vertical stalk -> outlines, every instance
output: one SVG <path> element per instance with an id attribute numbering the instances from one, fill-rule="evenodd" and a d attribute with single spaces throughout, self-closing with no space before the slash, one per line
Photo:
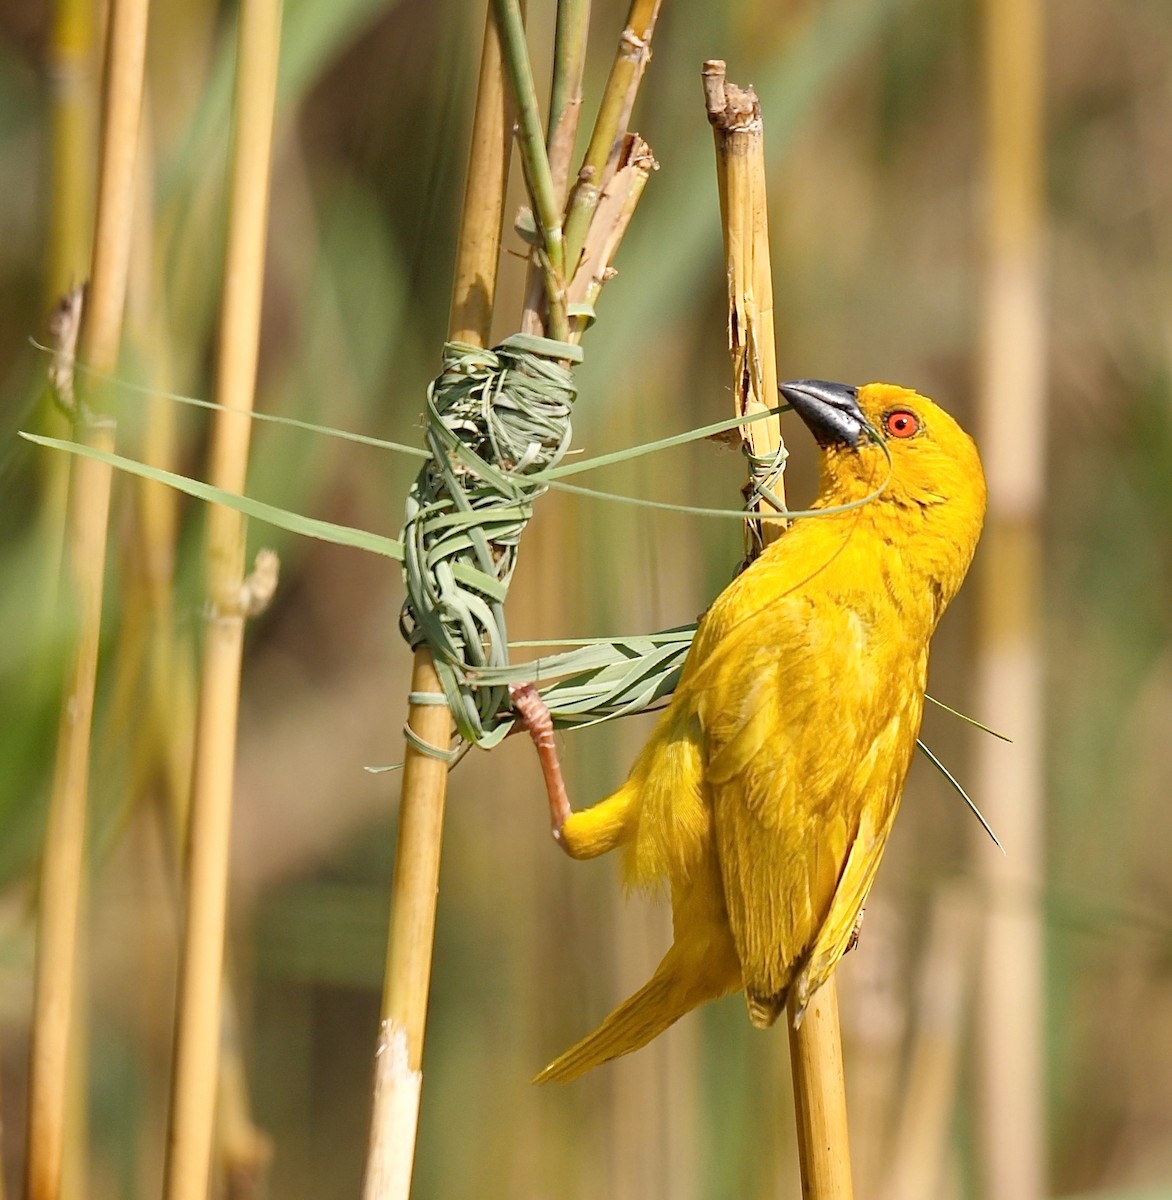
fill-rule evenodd
<path id="1" fill-rule="evenodd" d="M 73 1045 L 71 1037 L 77 988 L 78 935 L 84 890 L 88 767 L 100 633 L 107 522 L 113 471 L 105 464 L 81 457 L 73 464 L 67 520 L 69 573 L 64 582 L 68 600 L 63 606 L 75 631 L 76 641 L 62 704 L 54 776 L 41 872 L 34 1015 L 30 1068 L 26 1193 L 27 1200 L 55 1200 L 60 1195 Z M 109 453 L 114 445 L 114 423 L 91 420 L 80 434 L 87 445 Z"/>
<path id="2" fill-rule="evenodd" d="M 762 116 L 755 92 L 727 82 L 724 62 L 711 59 L 702 69 L 706 107 L 714 132 L 729 295 L 729 337 L 736 413 L 745 415 L 776 406 L 777 375 L 768 233 Z M 803 1194 L 813 1200 L 850 1200 L 852 1189 L 841 1040 L 835 980 L 832 976 L 811 999 L 800 1028 L 795 1029 L 793 1006 L 787 1012 Z M 782 448 L 780 423 L 758 422 L 743 431 L 746 448 L 754 459 L 769 458 Z M 784 530 L 780 521 L 761 522 L 747 550 L 749 559 Z M 784 506 L 783 476 L 768 479 L 770 493 Z M 763 498 L 757 501 L 759 512 L 774 508 Z"/>
<path id="3" fill-rule="evenodd" d="M 565 258 L 569 274 L 573 276 L 600 195 L 617 162 L 642 77 L 651 54 L 650 44 L 662 0 L 632 0 L 626 25 L 622 33 L 577 182 L 571 192 L 565 223 Z"/>
<path id="4" fill-rule="evenodd" d="M 408 741 L 405 750 L 386 967 L 374 1075 L 371 1118 L 363 1192 L 364 1200 L 407 1200 L 411 1186 L 422 1081 L 422 1060 L 430 982 L 448 766 L 444 760 L 421 752 Z M 511 138 L 504 116 L 505 84 L 498 24 L 489 10 L 454 276 L 449 336 L 478 346 L 489 344 Z M 419 647 L 414 656 L 408 722 L 416 736 L 443 754 L 450 744 L 451 716 L 446 704 L 427 702 L 443 696 L 429 648 Z"/>
<path id="5" fill-rule="evenodd" d="M 843 1063 L 836 981 L 833 974 L 810 999 L 801 1027 L 795 1030 L 792 1010 L 787 1010 L 803 1200 L 849 1200 L 853 1197 Z"/>
<path id="6" fill-rule="evenodd" d="M 167 1200 L 204 1200 L 208 1188 L 218 1067 L 230 825 L 245 608 L 242 597 L 246 521 L 234 510 L 215 505 L 209 510 L 206 574 L 210 614 L 205 629 L 188 834 L 187 886 L 165 1181 Z M 245 490 L 258 353 L 281 13 L 280 0 L 246 0 L 241 8 L 228 223 L 217 364 L 217 401 L 228 409 L 216 410 L 209 473 L 213 485 L 237 493 Z"/>
<path id="7" fill-rule="evenodd" d="M 483 346 L 489 342 L 495 294 L 509 156 L 512 138 L 508 118 L 508 101 L 497 24 L 490 7 L 487 11 L 476 106 L 449 323 L 449 339 Z"/>
<path id="8" fill-rule="evenodd" d="M 1043 936 L 1039 900 L 1043 876 L 1042 698 L 1039 619 L 1042 556 L 1039 521 L 1044 492 L 1045 349 L 1043 123 L 1043 15 L 1039 0 L 986 0 L 984 7 L 985 101 L 985 267 L 980 432 L 989 485 L 989 509 L 979 566 L 978 710 L 995 711 L 1014 736 L 1013 746 L 985 737 L 977 745 L 977 786 L 1007 847 L 1005 856 L 989 853 L 986 843 L 977 852 L 989 900 L 976 1015 L 982 1196 L 1019 1200 L 1046 1194 L 1045 1110 L 1043 1076 Z"/>
<path id="9" fill-rule="evenodd" d="M 519 0 L 492 0 L 503 56 L 503 62 L 512 86 L 517 112 L 517 131 L 522 161 L 545 256 L 544 277 L 549 311 L 548 336 L 563 340 L 568 339 L 569 331 L 565 299 L 566 261 L 561 204 L 556 194 L 545 144 Z"/>
<path id="10" fill-rule="evenodd" d="M 88 771 L 100 628 L 111 468 L 96 462 L 76 463 L 71 471 L 66 537 L 70 561 L 66 612 L 76 624 L 76 640 L 63 701 L 43 863 L 30 1069 L 25 1193 L 28 1200 L 57 1200 L 61 1190 L 70 1054 L 70 1025 L 74 1018 L 78 930 L 83 892 Z M 111 373 L 117 368 L 130 246 L 148 8 L 148 0 L 115 0 L 109 13 L 101 117 L 102 137 L 90 288 L 81 339 L 81 358 L 100 372 Z M 110 450 L 114 441 L 114 423 L 91 415 L 84 405 L 77 412 L 77 438 L 96 449 Z"/>
<path id="11" fill-rule="evenodd" d="M 560 208 L 565 206 L 569 169 L 581 113 L 583 80 L 586 56 L 591 7 L 591 0 L 559 0 L 555 30 L 554 59 L 547 138 L 547 146 L 556 200 Z"/>
<path id="12" fill-rule="evenodd" d="M 84 277 L 89 261 L 90 216 L 91 212 L 94 138 L 93 106 L 94 6 L 91 0 L 57 0 L 49 51 L 52 134 L 50 175 L 51 193 L 46 300 L 49 304 Z"/>
<path id="13" fill-rule="evenodd" d="M 729 313 L 728 334 L 733 371 L 733 393 L 736 414 L 746 416 L 775 407 L 778 402 L 773 295 L 768 234 L 767 198 L 762 114 L 755 92 L 727 82 L 723 60 L 709 60 L 702 68 L 707 113 L 714 132 L 725 255 Z M 761 421 L 742 429 L 742 440 L 750 459 L 769 460 L 782 448 L 780 421 Z M 749 558 L 784 530 L 781 521 L 757 523 Z M 780 472 L 770 482 L 770 491 L 784 507 L 784 481 Z M 755 503 L 759 512 L 779 510 L 762 497 Z"/>

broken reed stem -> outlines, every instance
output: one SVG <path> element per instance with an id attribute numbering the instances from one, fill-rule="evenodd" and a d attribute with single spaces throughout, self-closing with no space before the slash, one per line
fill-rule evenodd
<path id="1" fill-rule="evenodd" d="M 620 166 L 603 191 L 595 210 L 594 219 L 583 247 L 578 269 L 568 289 L 567 298 L 569 305 L 584 305 L 592 312 L 602 289 L 614 273 L 611 264 L 641 197 L 650 174 L 657 166 L 649 146 L 638 135 L 630 134 L 625 141 Z M 589 318 L 583 315 L 572 317 L 571 341 L 578 342 L 588 326 Z"/>
<path id="2" fill-rule="evenodd" d="M 243 596 L 245 520 L 225 506 L 212 506 L 208 514 L 206 578 L 209 608 L 203 649 L 188 835 L 186 907 L 177 1004 L 177 1026 L 164 1189 L 167 1200 L 205 1200 L 209 1178 L 219 1052 L 230 824 L 244 624 L 248 608 Z M 217 374 L 217 401 L 224 406 L 214 418 L 209 475 L 212 485 L 239 494 L 245 490 L 259 341 L 280 28 L 280 0 L 244 0 L 240 13 L 235 114 Z"/>
<path id="3" fill-rule="evenodd" d="M 769 245 L 763 125 L 759 102 L 752 88 L 743 89 L 727 81 L 724 61 L 711 59 L 701 67 L 706 107 L 714 133 L 728 292 L 728 335 L 733 374 L 735 414 L 746 416 L 778 406 L 773 293 Z M 758 459 L 771 458 L 782 448 L 780 421 L 760 421 L 742 429 L 742 442 L 748 454 Z M 747 558 L 783 532 L 782 522 L 770 521 L 745 526 L 753 540 Z M 784 477 L 779 471 L 770 489 L 784 506 Z M 757 511 L 779 511 L 776 507 L 760 499 Z"/>
<path id="4" fill-rule="evenodd" d="M 976 744 L 976 788 L 989 801 L 988 817 L 1003 837 L 1008 855 L 993 854 L 984 843 L 974 849 L 986 892 L 986 920 L 975 1011 L 979 1194 L 1001 1200 L 1019 1200 L 1047 1194 L 1046 1166 L 1044 933 L 1039 904 L 1044 877 L 1043 687 L 1041 637 L 1042 544 L 1040 528 L 1045 487 L 1046 348 L 1044 134 L 1045 55 L 1043 6 L 1036 0 L 984 0 L 985 236 L 980 441 L 990 497 L 978 573 L 977 710 L 994 711 L 1014 736 L 1013 747 L 984 737 Z"/>
<path id="5" fill-rule="evenodd" d="M 388 941 L 378 1041 L 375 1053 L 371 1119 L 363 1188 L 363 1200 L 407 1200 L 410 1193 L 422 1082 L 421 1070 L 431 972 L 448 768 L 446 761 L 420 752 L 409 740 L 405 746 Z M 449 327 L 449 338 L 484 347 L 490 339 L 511 143 L 499 26 L 490 7 L 487 17 L 454 277 Z M 445 753 L 451 740 L 451 715 L 446 703 L 409 703 L 408 725 L 422 741 Z M 420 645 L 414 653 L 410 695 L 443 698 L 430 649 Z"/>
<path id="6" fill-rule="evenodd" d="M 578 178 L 571 192 L 565 221 L 566 259 L 571 276 L 575 271 L 601 193 L 617 164 L 641 80 L 651 55 L 650 44 L 662 0 L 632 0 L 626 25 L 622 33 Z"/>
<path id="7" fill-rule="evenodd" d="M 711 59 L 702 66 L 702 77 L 707 113 L 714 132 L 729 296 L 729 344 L 733 368 L 734 403 L 739 416 L 774 407 L 778 397 L 772 284 L 769 251 L 762 114 L 754 91 L 727 82 L 724 61 Z M 811 999 L 799 1028 L 794 1028 L 794 1001 L 787 1010 L 803 1196 L 813 1200 L 850 1200 L 852 1189 L 841 1041 L 835 980 L 832 976 Z M 771 457 L 782 447 L 779 422 L 758 422 L 742 431 L 744 446 L 755 457 Z M 781 521 L 759 522 L 746 556 L 751 559 L 761 547 L 784 532 Z M 769 489 L 784 504 L 783 476 L 779 473 Z M 774 508 L 762 499 L 758 510 Z"/>
<path id="8" fill-rule="evenodd" d="M 71 467 L 66 539 L 70 561 L 68 614 L 77 621 L 75 642 L 62 709 L 42 868 L 41 913 L 37 934 L 35 995 L 30 1061 L 25 1194 L 28 1200 L 56 1200 L 60 1193 L 70 1070 L 70 1029 L 75 1017 L 77 942 L 83 892 L 88 775 L 112 471 L 108 465 L 92 461 Z M 98 372 L 114 373 L 118 362 L 133 216 L 134 174 L 138 146 L 148 6 L 147 0 L 115 0 L 109 12 L 101 116 L 102 143 L 90 282 L 81 335 L 81 358 Z M 83 400 L 75 412 L 76 438 L 97 449 L 113 450 L 114 422 L 91 415 Z"/>

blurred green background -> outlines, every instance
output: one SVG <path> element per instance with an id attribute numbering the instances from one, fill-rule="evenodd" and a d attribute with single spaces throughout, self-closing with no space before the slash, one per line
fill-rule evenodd
<path id="1" fill-rule="evenodd" d="M 1045 1056 L 1053 1195 L 1172 1197 L 1172 773 L 1166 747 L 1172 724 L 1172 7 L 1164 0 L 1057 0 L 1046 33 L 1049 393 L 1044 607 L 1047 874 L 1039 895 L 1047 948 Z M 650 183 L 586 341 L 574 445 L 594 454 L 730 415 L 720 234 L 711 142 L 698 77 L 703 58 L 727 58 L 731 80 L 757 85 L 766 118 L 781 377 L 901 381 L 937 398 L 974 429 L 982 255 L 979 5 L 918 0 L 665 1 L 634 122 L 662 165 Z M 736 997 L 692 1015 L 651 1047 L 562 1090 L 532 1090 L 529 1076 L 645 979 L 670 938 L 666 912 L 621 894 L 612 863 L 572 864 L 550 846 L 537 766 L 527 743 L 468 757 L 451 778 L 415 1193 L 419 1197 L 797 1197 L 785 1033 L 752 1031 Z M 233 856 L 231 966 L 254 1119 L 272 1140 L 271 1196 L 354 1196 L 361 1174 L 395 832 L 397 777 L 362 769 L 398 761 L 410 659 L 395 626 L 403 592 L 395 564 L 252 525 L 249 543 L 279 547 L 284 575 L 272 609 L 251 628 L 245 667 Z M 443 342 L 484 8 L 448 0 L 287 0 L 259 394 L 262 410 L 417 443 L 423 395 Z M 54 59 L 50 5 L 0 0 L 0 629 L 0 1097 L 7 1187 L 20 1179 L 37 857 L 52 763 L 63 646 L 48 614 L 55 543 L 44 513 L 54 468 L 14 433 L 45 423 L 46 314 L 69 272 L 52 253 Z M 91 792 L 93 876 L 87 925 L 90 1180 L 78 1196 L 154 1196 L 161 1172 L 178 917 L 164 768 L 135 751 L 144 723 L 183 723 L 200 622 L 200 506 L 184 500 L 171 618 L 176 640 L 173 707 L 144 682 L 140 492 L 118 480 Z M 147 140 L 122 376 L 155 389 L 210 397 L 235 11 L 205 0 L 158 0 L 151 13 Z M 930 1013 L 941 911 L 980 904 L 978 858 L 997 853 L 936 773 L 917 763 L 859 947 L 839 972 L 859 1197 L 883 1197 L 904 1122 L 911 1046 Z M 529 532 L 510 604 L 514 639 L 635 632 L 691 621 L 732 575 L 742 551 L 736 525 L 549 495 Z M 394 536 L 414 465 L 393 455 L 275 426 L 256 428 L 249 492 L 274 504 Z M 590 477 L 607 490 L 718 507 L 735 503 L 744 472 L 739 454 L 704 443 Z M 969 1038 L 972 992 L 966 984 L 942 1035 L 963 1063 L 945 1095 L 942 1197 L 976 1197 Z M 649 724 L 643 717 L 562 739 L 572 792 L 581 804 L 618 785 Z M 974 643 L 971 597 L 962 596 L 937 636 L 931 690 L 943 701 L 969 707 Z M 585 112 L 597 101 L 626 6 L 596 0 Z M 925 737 L 964 780 L 974 737 L 950 716 L 929 711 Z M 203 473 L 205 415 L 168 403 L 180 470 Z M 496 333 L 512 333 L 522 288 L 521 241 L 507 233 Z M 119 391 L 120 448 L 139 455 L 153 418 L 141 392 Z M 792 427 L 789 498 L 799 504 L 812 494 L 813 450 Z M 550 51 L 551 3 L 529 4 L 538 77 Z"/>

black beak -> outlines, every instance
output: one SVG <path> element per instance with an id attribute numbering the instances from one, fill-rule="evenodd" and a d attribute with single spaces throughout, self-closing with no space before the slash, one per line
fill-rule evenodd
<path id="1" fill-rule="evenodd" d="M 866 425 L 857 401 L 857 388 L 846 385 L 819 380 L 798 380 L 779 384 L 779 391 L 799 415 L 822 447 L 841 445 L 856 447 Z"/>

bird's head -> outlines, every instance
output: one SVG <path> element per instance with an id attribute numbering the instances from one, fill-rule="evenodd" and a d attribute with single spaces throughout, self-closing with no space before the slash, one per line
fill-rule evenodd
<path id="1" fill-rule="evenodd" d="M 975 443 L 953 418 L 931 400 L 909 389 L 881 382 L 857 387 L 817 380 L 800 380 L 781 384 L 780 391 L 809 428 L 821 447 L 821 485 L 816 508 L 857 501 L 884 487 L 875 500 L 879 512 L 890 511 L 893 506 L 922 513 L 928 525 L 963 548 L 966 568 L 979 535 L 986 504 L 985 480 Z"/>

